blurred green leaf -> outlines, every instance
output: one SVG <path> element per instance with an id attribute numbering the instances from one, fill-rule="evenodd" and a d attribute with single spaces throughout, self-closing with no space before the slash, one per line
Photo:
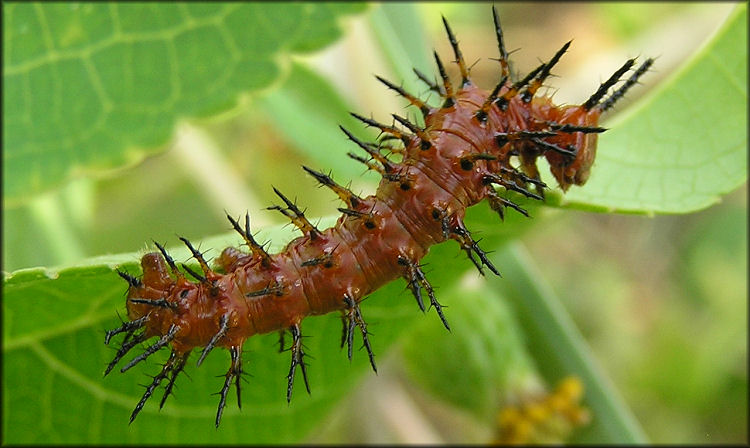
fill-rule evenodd
<path id="1" fill-rule="evenodd" d="M 297 148 L 299 152 L 317 163 L 311 168 L 323 171 L 332 170 L 336 175 L 334 179 L 350 179 L 360 177 L 365 167 L 342 155 L 352 150 L 352 144 L 338 128 L 339 124 L 360 138 L 374 139 L 377 135 L 373 132 L 362 131 L 364 125 L 349 114 L 352 109 L 344 98 L 322 77 L 302 64 L 294 63 L 286 83 L 278 89 L 258 99 L 259 107 L 275 125 L 282 136 Z M 372 180 L 373 187 L 379 179 L 376 173 L 370 172 L 367 177 Z"/>
<path id="2" fill-rule="evenodd" d="M 440 291 L 440 303 L 448 305 L 451 332 L 447 332 L 437 319 L 417 323 L 404 342 L 404 361 L 413 380 L 436 396 L 457 407 L 465 409 L 489 426 L 493 425 L 495 416 L 509 395 L 522 391 L 530 382 L 534 366 L 524 348 L 523 337 L 504 299 L 481 281 L 475 282 L 456 282 L 450 289 Z M 425 344 L 428 340 L 433 349 L 426 349 Z"/>
<path id="3" fill-rule="evenodd" d="M 415 6 L 413 5 L 395 2 L 387 2 L 373 12 L 370 17 L 378 41 L 390 65 L 390 69 L 397 75 L 398 84 L 406 90 L 412 92 L 424 88 L 414 75 L 412 68 L 416 68 L 427 75 L 433 71 L 433 61 L 430 55 L 430 45 L 424 38 L 423 28 Z"/>
<path id="4" fill-rule="evenodd" d="M 646 213 L 685 213 L 705 208 L 718 201 L 721 195 L 728 193 L 747 180 L 747 5 L 739 5 L 715 37 L 682 68 L 647 98 L 628 111 L 627 116 L 607 125 L 611 129 L 600 137 L 597 159 L 590 179 L 584 188 L 571 190 L 562 202 L 567 205 L 589 210 Z M 649 82 L 646 75 L 641 82 Z M 658 57 L 655 66 L 658 71 Z"/>
<path id="5" fill-rule="evenodd" d="M 241 93 L 254 91 L 269 85 L 280 75 L 279 63 L 293 53 L 317 50 L 340 36 L 338 21 L 341 15 L 364 10 L 362 4 L 326 4 L 306 3 L 294 8 L 285 3 L 228 3 L 220 4 L 132 3 L 116 4 L 94 3 L 3 3 L 3 146 L 4 200 L 8 203 L 18 202 L 59 185 L 73 177 L 135 163 L 158 151 L 171 135 L 175 121 L 181 117 L 210 115 L 233 107 Z"/>

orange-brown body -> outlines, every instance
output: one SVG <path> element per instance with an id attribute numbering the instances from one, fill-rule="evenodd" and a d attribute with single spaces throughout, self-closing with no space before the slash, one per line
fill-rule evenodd
<path id="1" fill-rule="evenodd" d="M 287 207 L 272 206 L 287 216 L 304 233 L 276 254 L 269 254 L 254 240 L 246 220 L 244 231 L 232 217 L 228 218 L 247 243 L 249 254 L 227 247 L 216 260 L 220 272 L 214 271 L 186 239 L 182 239 L 201 265 L 202 275 L 185 268 L 197 281 L 190 280 L 176 266 L 163 247 L 142 257 L 143 278 L 139 279 L 120 271 L 129 284 L 127 308 L 130 321 L 107 333 L 105 343 L 115 334 L 126 333 L 125 340 L 106 373 L 135 345 L 155 336 L 160 339 L 120 370 L 124 371 L 169 344 L 173 352 L 132 413 L 131 422 L 162 380 L 169 379 L 162 405 L 192 350 L 201 349 L 198 365 L 214 347 L 228 347 L 232 361 L 223 386 L 216 421 L 218 426 L 231 382 L 235 381 L 239 400 L 240 355 L 243 342 L 252 335 L 287 330 L 293 337 L 287 395 L 289 401 L 296 369 L 299 365 L 307 386 L 301 339 L 301 322 L 308 316 L 340 311 L 344 319 L 344 338 L 351 352 L 353 329 L 359 327 L 374 370 L 375 362 L 358 302 L 396 277 L 403 277 L 423 310 L 423 290 L 446 327 L 446 320 L 419 263 L 432 245 L 454 238 L 481 272 L 483 265 L 498 274 L 463 224 L 466 209 L 486 198 L 501 217 L 508 206 L 525 215 L 526 211 L 496 191 L 495 185 L 540 200 L 545 186 L 541 181 L 536 161 L 544 156 L 561 189 L 585 183 L 595 159 L 599 119 L 648 69 L 653 61 L 649 59 L 612 93 L 607 93 L 633 65 L 635 60 L 626 61 L 583 105 L 555 106 L 550 98 L 534 95 L 571 43 L 565 44 L 552 58 L 519 81 L 512 82 L 498 17 L 492 8 L 500 53 L 501 80 L 491 92 L 472 85 L 467 67 L 448 24 L 444 22 L 461 73 L 462 85 L 455 91 L 436 52 L 435 58 L 443 83 L 439 86 L 417 71 L 417 75 L 445 101 L 438 107 L 431 106 L 382 78 L 377 78 L 423 112 L 424 128 L 393 115 L 408 131 L 355 115 L 360 120 L 403 143 L 403 148 L 384 146 L 385 138 L 374 144 L 363 143 L 344 129 L 345 134 L 370 155 L 370 159 L 349 155 L 384 175 L 374 195 L 360 198 L 322 173 L 303 167 L 322 184 L 332 189 L 347 205 L 334 227 L 318 231 L 294 204 L 277 191 Z M 382 149 L 401 155 L 398 163 L 389 159 Z"/>
<path id="2" fill-rule="evenodd" d="M 494 135 L 510 130 L 543 130 L 545 121 L 582 126 L 598 126 L 598 109 L 584 111 L 581 106 L 555 107 L 548 98 L 535 98 L 531 104 L 524 104 L 518 95 L 511 100 L 507 111 L 491 110 L 486 125 L 479 125 L 475 114 L 490 93 L 469 84 L 457 93 L 454 107 L 436 109 L 427 117 L 425 130 L 431 136 L 432 149 L 422 151 L 418 141 L 407 147 L 401 164 L 411 181 L 406 191 L 400 184 L 383 178 L 375 195 L 364 198 L 358 211 L 371 214 L 376 227 L 368 228 L 361 218 L 342 215 L 335 225 L 315 237 L 304 235 L 293 240 L 280 253 L 271 255 L 272 263 L 263 267 L 260 257 L 231 250 L 222 254 L 218 261 L 226 274 L 208 274 L 212 285 L 191 282 L 184 278 L 172 280 L 160 253 L 145 254 L 142 263 L 144 274 L 143 286 L 131 288 L 127 297 L 157 299 L 165 297 L 178 307 L 154 310 L 152 306 L 128 302 L 128 315 L 133 321 L 149 313 L 153 315 L 146 326 L 148 333 L 161 336 L 175 323 L 181 328 L 171 343 L 179 353 L 205 346 L 219 329 L 219 316 L 231 315 L 229 331 L 218 345 L 226 347 L 239 346 L 251 335 L 287 329 L 310 315 L 326 314 L 346 308 L 343 296 L 348 295 L 358 301 L 387 283 L 403 275 L 404 267 L 398 263 L 398 255 L 414 261 L 420 260 L 432 245 L 445 241 L 440 220 L 433 218 L 434 209 L 461 221 L 467 208 L 483 200 L 491 186 L 484 183 L 485 174 L 499 172 L 497 165 L 509 167 L 511 152 L 524 154 L 526 141 L 498 147 Z M 561 146 L 573 145 L 579 149 L 575 161 L 564 164 L 560 154 L 548 152 L 552 170 L 562 187 L 585 182 L 596 148 L 596 134 L 563 134 L 550 141 Z M 479 153 L 493 154 L 497 160 L 476 162 L 471 170 L 462 169 L 460 159 Z M 244 296 L 274 283 L 283 285 L 283 292 L 248 298 Z M 327 254 L 333 254 L 330 265 L 301 266 L 303 262 Z M 525 160 L 524 167 L 535 166 L 535 160 Z"/>

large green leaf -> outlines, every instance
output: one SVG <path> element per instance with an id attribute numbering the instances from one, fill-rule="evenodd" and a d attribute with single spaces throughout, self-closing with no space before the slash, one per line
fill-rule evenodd
<path id="1" fill-rule="evenodd" d="M 747 8 L 739 5 L 715 38 L 646 99 L 628 111 L 627 116 L 608 124 L 612 129 L 601 136 L 599 154 L 591 177 L 585 188 L 571 190 L 563 202 L 585 209 L 646 213 L 685 213 L 708 207 L 747 180 Z"/>
<path id="2" fill-rule="evenodd" d="M 123 375 L 115 372 L 103 380 L 100 373 L 114 352 L 102 346 L 103 330 L 118 325 L 113 311 L 123 309 L 123 283 L 113 271 L 115 266 L 138 273 L 135 263 L 139 254 L 131 253 L 111 257 L 85 260 L 63 270 L 38 269 L 18 271 L 4 281 L 4 392 L 4 435 L 6 442 L 110 442 L 137 441 L 185 443 L 273 441 L 298 441 L 322 420 L 368 368 L 365 353 L 357 353 L 351 367 L 337 345 L 341 325 L 335 315 L 305 320 L 304 329 L 308 351 L 314 356 L 310 370 L 313 395 L 308 399 L 299 380 L 291 407 L 284 404 L 284 376 L 288 368 L 288 354 L 277 356 L 275 336 L 252 338 L 246 347 L 249 371 L 253 375 L 243 390 L 245 407 L 239 412 L 231 400 L 220 431 L 210 427 L 217 399 L 207 394 L 218 391 L 221 381 L 213 377 L 227 370 L 226 354 L 215 352 L 201 369 L 190 368 L 191 381 L 179 380 L 177 394 L 158 415 L 156 403 L 150 403 L 132 426 L 126 426 L 127 417 L 143 391 L 136 383 L 149 381 L 140 373 L 155 374 L 159 369 L 154 361 Z M 283 138 L 306 148 L 321 170 L 332 166 L 332 159 L 341 161 L 346 150 L 328 142 L 343 141 L 335 125 L 348 119 L 342 113 L 346 103 L 317 77 L 295 63 L 289 79 L 294 82 L 270 93 L 262 111 L 273 111 L 273 120 L 284 133 Z M 434 248 L 426 262 L 430 264 L 430 280 L 440 288 L 440 301 L 456 313 L 455 324 L 468 328 L 478 321 L 497 319 L 500 330 L 513 334 L 505 324 L 508 314 L 502 307 L 493 308 L 481 318 L 471 315 L 472 304 L 452 282 L 470 263 L 455 256 L 456 245 L 449 243 Z M 379 360 L 419 312 L 399 281 L 369 298 L 362 310 L 376 335 L 372 339 Z M 485 249 L 491 248 L 529 228 L 529 221 L 511 213 L 502 226 L 485 206 L 471 209 L 467 221 L 472 230 L 481 230 Z M 116 202 L 111 208 L 135 207 L 141 215 L 129 226 L 154 225 L 143 203 L 151 192 L 144 187 L 145 195 Z M 195 205 L 195 194 L 180 192 L 186 199 L 181 212 L 161 211 L 183 221 L 195 220 L 205 209 Z M 240 243 L 238 237 L 223 236 L 217 239 L 207 238 L 194 242 L 205 248 L 220 249 L 223 245 Z M 523 357 L 516 337 L 489 347 Z M 623 149 L 619 144 L 602 141 L 600 152 L 604 160 Z M 492 369 L 479 355 L 466 362 L 467 369 Z M 290 233 L 265 228 L 276 243 L 290 240 Z M 610 190 L 602 197 L 573 203 L 577 207 L 588 208 L 614 193 Z M 486 391 L 500 382 L 489 377 L 479 385 Z M 173 252 L 179 261 L 189 259 L 184 248 Z M 183 228 L 169 220 L 170 231 L 183 232 Z M 473 405 L 487 408 L 488 400 L 473 400 Z M 631 210 L 619 202 L 609 209 Z M 484 332 L 491 335 L 496 324 L 487 324 Z M 530 207 L 533 216 L 541 217 L 543 211 Z M 161 181 L 160 176 L 140 181 L 145 183 Z M 287 48 L 305 49 L 302 41 Z M 440 386 L 440 378 L 430 378 L 428 382 Z M 308 123 L 298 123 L 299 117 L 311 117 Z M 79 417 L 93 414 L 94 423 Z M 712 194 L 720 194 L 724 187 L 719 185 Z M 461 384 L 461 390 L 467 392 L 468 381 Z M 435 320 L 434 311 L 424 318 Z M 321 229 L 333 221 L 321 221 Z M 321 129 L 331 129 L 326 138 Z M 139 241 L 153 235 L 144 233 Z M 453 336 L 464 338 L 466 331 Z M 391 50 L 396 55 L 407 51 Z M 645 205 L 639 211 L 651 210 Z"/>
<path id="3" fill-rule="evenodd" d="M 156 375 L 163 357 L 140 364 L 124 374 L 115 371 L 102 379 L 103 369 L 114 355 L 114 348 L 103 346 L 104 330 L 119 326 L 115 311 L 124 314 L 124 282 L 115 274 L 115 268 L 136 273 L 140 271 L 134 262 L 138 253 L 96 258 L 76 267 L 57 269 L 34 268 L 19 271 L 5 276 L 3 310 L 3 357 L 6 368 L 3 376 L 4 436 L 8 443 L 135 443 L 298 442 L 324 420 L 330 411 L 369 369 L 366 352 L 357 350 L 350 366 L 338 344 L 342 325 L 336 314 L 306 319 L 303 326 L 312 394 L 306 397 L 299 372 L 291 407 L 285 401 L 289 353 L 277 354 L 277 336 L 272 334 L 248 339 L 243 351 L 249 378 L 243 385 L 243 409 L 238 411 L 232 399 L 225 411 L 220 432 L 214 431 L 211 424 L 218 399 L 213 395 L 222 385 L 216 377 L 228 369 L 228 355 L 223 350 L 212 353 L 198 371 L 194 366 L 195 356 L 187 368 L 188 376 L 178 381 L 176 394 L 159 413 L 157 398 L 147 405 L 133 424 L 128 427 L 127 419 L 143 392 L 144 375 Z M 437 319 L 433 310 L 423 317 L 402 282 L 397 281 L 370 295 L 362 312 L 370 324 L 371 340 L 378 360 L 415 319 Z M 443 304 L 460 303 L 461 291 L 448 289 L 452 273 L 469 267 L 468 259 L 454 257 L 455 246 L 445 244 L 434 248 L 427 260 L 441 260 L 431 265 L 431 283 L 440 291 Z M 294 230 L 275 227 L 259 232 L 257 239 L 282 242 L 292 239 Z M 239 246 L 240 238 L 234 234 L 203 240 L 206 247 Z M 168 249 L 177 261 L 188 260 L 190 255 L 184 247 Z M 332 225 L 333 218 L 321 221 L 320 226 Z M 45 415 L 42 425 L 34 415 Z M 275 252 L 282 248 L 278 244 L 269 249 Z"/>
<path id="4" fill-rule="evenodd" d="M 293 7 L 286 3 L 185 3 L 114 3 L 16 3 L 3 5 L 3 175 L 4 199 L 8 204 L 46 191 L 74 177 L 138 162 L 167 142 L 177 118 L 213 114 L 236 105 L 240 94 L 268 86 L 279 76 L 282 62 L 291 54 L 318 50 L 341 35 L 337 23 L 340 15 L 363 10 L 362 5 L 308 3 Z"/>
<path id="5" fill-rule="evenodd" d="M 197 372 L 192 358 L 187 375 L 178 382 L 176 394 L 158 415 L 157 399 L 147 405 L 134 423 L 128 427 L 128 417 L 143 391 L 144 373 L 152 375 L 159 370 L 154 359 L 123 374 L 116 371 L 102 379 L 103 370 L 115 350 L 103 345 L 103 330 L 119 326 L 114 310 L 123 310 L 123 286 L 111 266 L 136 272 L 133 262 L 138 253 L 95 261 L 92 266 L 52 271 L 35 269 L 18 272 L 6 279 L 4 291 L 4 326 L 3 345 L 5 366 L 14 366 L 3 374 L 4 406 L 4 441 L 10 443 L 149 443 L 293 442 L 306 435 L 369 367 L 365 353 L 357 353 L 350 367 L 338 344 L 341 326 L 337 315 L 306 320 L 304 330 L 312 394 L 308 397 L 299 377 L 294 392 L 292 407 L 285 400 L 288 353 L 276 354 L 277 335 L 252 338 L 244 347 L 245 368 L 249 376 L 243 386 L 244 409 L 238 410 L 232 398 L 224 414 L 220 431 L 215 431 L 210 424 L 216 411 L 217 399 L 213 394 L 222 386 L 217 377 L 228 369 L 227 353 L 222 350 L 212 354 Z M 384 290 L 364 314 L 372 320 L 380 320 L 385 312 L 397 322 L 411 317 L 414 313 L 412 303 L 399 296 L 399 286 L 394 284 Z M 373 345 L 377 354 L 382 354 L 393 340 L 396 329 L 407 323 L 379 327 Z M 278 242 L 289 238 L 291 232 L 275 230 L 272 235 Z M 172 250 L 177 260 L 184 260 L 187 255 L 184 250 Z M 209 242 L 220 245 L 221 238 Z M 270 236 L 264 232 L 259 238 Z"/>

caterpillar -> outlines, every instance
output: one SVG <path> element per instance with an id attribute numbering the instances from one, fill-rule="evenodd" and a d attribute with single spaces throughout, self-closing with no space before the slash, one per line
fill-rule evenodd
<path id="1" fill-rule="evenodd" d="M 552 57 L 521 78 L 512 74 L 498 14 L 493 6 L 494 29 L 499 51 L 500 77 L 491 92 L 474 85 L 455 36 L 445 17 L 443 22 L 461 77 L 459 86 L 453 84 L 437 52 L 433 53 L 440 81 L 435 82 L 415 68 L 415 74 L 443 103 L 436 108 L 379 75 L 377 79 L 422 112 L 424 127 L 394 113 L 391 126 L 352 112 L 353 117 L 382 133 L 376 142 L 364 142 L 342 127 L 344 135 L 367 155 L 348 153 L 350 157 L 383 176 L 374 195 L 361 197 L 334 181 L 331 176 L 303 165 L 303 169 L 321 184 L 331 189 L 345 204 L 335 225 L 322 231 L 312 224 L 296 204 L 274 187 L 283 204 L 268 207 L 285 215 L 304 234 L 288 243 L 279 253 L 271 254 L 252 236 L 247 213 L 243 224 L 228 213 L 227 218 L 249 249 L 248 254 L 230 246 L 222 251 L 212 268 L 203 256 L 186 238 L 180 237 L 200 267 L 200 273 L 183 264 L 181 271 L 162 245 L 155 242 L 158 251 L 145 254 L 141 259 L 142 277 L 116 271 L 128 284 L 126 304 L 129 321 L 105 333 L 105 345 L 115 336 L 124 333 L 120 347 L 104 371 L 106 376 L 136 346 L 154 337 L 158 339 L 119 369 L 123 373 L 163 348 L 171 348 L 170 355 L 129 416 L 131 424 L 162 382 L 166 382 L 159 408 L 163 406 L 193 351 L 198 352 L 197 367 L 216 346 L 228 349 L 231 361 L 220 391 L 215 423 L 218 428 L 232 384 L 241 403 L 242 348 L 244 341 L 256 334 L 279 332 L 283 349 L 285 333 L 291 334 L 291 362 L 287 378 L 286 399 L 290 402 L 298 367 L 306 389 L 310 393 L 302 341 L 302 321 L 308 316 L 339 312 L 342 320 L 342 344 L 351 360 L 354 334 L 359 331 L 373 371 L 377 369 L 360 303 L 369 294 L 399 277 L 404 279 L 420 310 L 433 309 L 447 330 L 451 329 L 420 262 L 431 246 L 453 239 L 483 275 L 485 269 L 500 275 L 463 222 L 466 209 L 486 199 L 501 219 L 508 208 L 528 217 L 528 211 L 499 192 L 512 191 L 541 202 L 548 187 L 541 179 L 536 160 L 545 158 L 561 190 L 586 183 L 596 155 L 597 135 L 605 131 L 598 121 L 651 67 L 654 59 L 648 59 L 635 69 L 636 59 L 629 59 L 581 105 L 556 106 L 549 97 L 535 95 L 572 43 L 567 41 Z"/>

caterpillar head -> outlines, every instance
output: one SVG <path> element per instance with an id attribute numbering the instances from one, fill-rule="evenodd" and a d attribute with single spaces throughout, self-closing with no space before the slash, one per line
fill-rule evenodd
<path id="1" fill-rule="evenodd" d="M 570 150 L 575 155 L 572 156 L 553 151 L 546 151 L 545 156 L 550 165 L 550 170 L 562 190 L 566 191 L 573 184 L 579 186 L 585 184 L 589 177 L 591 168 L 595 160 L 598 134 L 594 132 L 570 132 L 561 134 L 548 140 L 559 147 Z M 574 127 L 598 129 L 598 123 L 601 112 L 597 107 L 587 111 L 584 106 L 571 106 L 561 109 L 559 117 L 554 121 L 563 126 L 567 125 Z"/>
<path id="2" fill-rule="evenodd" d="M 546 152 L 546 157 L 551 166 L 551 171 L 564 191 L 572 184 L 583 185 L 588 179 L 591 167 L 594 163 L 597 143 L 597 133 L 606 130 L 597 126 L 601 114 L 612 108 L 625 94 L 650 68 L 654 62 L 654 58 L 647 58 L 617 89 L 610 91 L 635 64 L 634 58 L 626 61 L 609 79 L 602 83 L 594 94 L 585 102 L 581 105 L 546 109 L 542 111 L 547 115 L 556 115 L 548 118 L 564 126 L 568 124 L 568 131 L 575 131 L 574 127 L 583 128 L 590 128 L 582 132 L 576 132 L 564 133 L 552 139 L 559 146 L 576 152 L 574 158 L 552 151 Z"/>

